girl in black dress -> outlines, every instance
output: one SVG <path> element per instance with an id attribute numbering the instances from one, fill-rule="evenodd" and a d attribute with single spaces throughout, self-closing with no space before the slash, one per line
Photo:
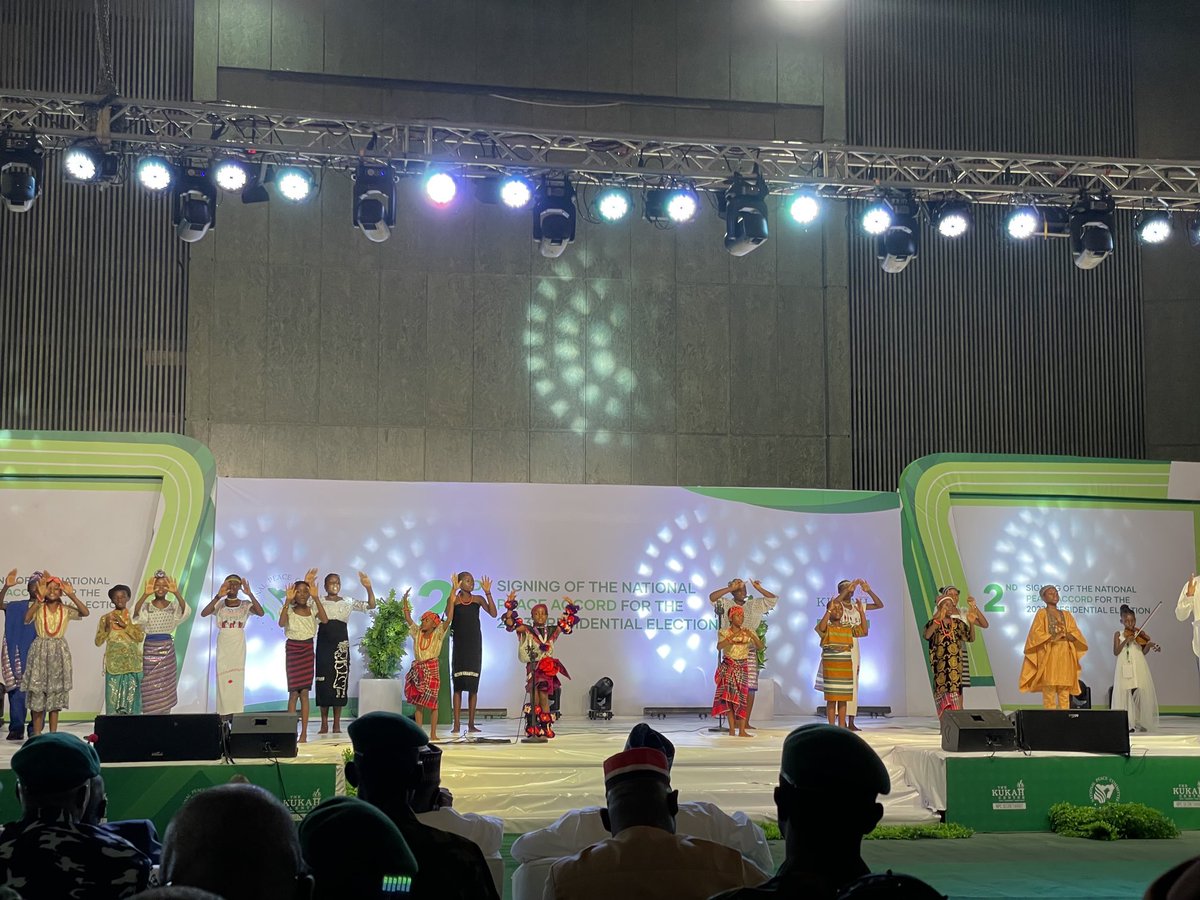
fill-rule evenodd
<path id="1" fill-rule="evenodd" d="M 484 597 L 472 594 L 476 582 L 470 572 L 459 573 L 459 588 L 450 599 L 456 604 L 451 632 L 452 638 L 451 668 L 453 707 L 453 734 L 461 733 L 460 718 L 463 692 L 468 694 L 468 732 L 478 732 L 475 722 L 477 699 L 482 658 L 482 635 L 480 621 L 480 609 L 495 619 L 498 611 L 491 594 L 491 580 L 486 575 L 481 579 Z"/>

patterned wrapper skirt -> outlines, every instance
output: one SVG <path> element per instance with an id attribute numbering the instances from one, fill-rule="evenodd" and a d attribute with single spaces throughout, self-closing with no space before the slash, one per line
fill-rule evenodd
<path id="1" fill-rule="evenodd" d="M 73 677 L 71 652 L 66 640 L 61 637 L 38 637 L 32 642 L 28 663 L 21 680 L 21 689 L 27 694 L 27 708 L 32 711 L 47 711 L 67 709 Z"/>
<path id="2" fill-rule="evenodd" d="M 405 700 L 415 706 L 431 709 L 437 708 L 440 689 L 439 659 L 434 658 L 414 662 L 405 676 Z"/>
<path id="3" fill-rule="evenodd" d="M 854 699 L 854 664 L 852 651 L 848 649 L 839 652 L 827 647 L 822 650 L 822 682 L 825 701 L 850 701 Z"/>
<path id="4" fill-rule="evenodd" d="M 959 710 L 963 708 L 963 697 L 961 693 L 948 692 L 935 695 L 935 701 L 936 713 L 940 719 L 946 710 Z"/>
<path id="5" fill-rule="evenodd" d="M 715 675 L 716 688 L 713 703 L 712 714 L 716 716 L 726 715 L 736 720 L 745 720 L 747 713 L 749 694 L 746 662 L 723 656 Z"/>
<path id="6" fill-rule="evenodd" d="M 108 715 L 140 715 L 142 711 L 141 706 L 141 692 L 142 672 L 112 675 L 105 673 L 105 693 L 106 711 Z"/>
<path id="7" fill-rule="evenodd" d="M 347 704 L 350 663 L 349 653 L 348 627 L 346 622 L 333 619 L 319 626 L 316 642 L 316 703 L 318 707 L 343 707 Z"/>
<path id="8" fill-rule="evenodd" d="M 544 692 L 548 697 L 561 689 L 561 681 L 556 672 L 549 671 L 539 663 L 527 663 L 527 691 Z"/>
<path id="9" fill-rule="evenodd" d="M 169 635 L 161 634 L 146 635 L 143 647 L 142 699 L 142 712 L 146 714 L 168 714 L 178 702 L 177 691 L 177 663 L 173 638 Z"/>
<path id="10" fill-rule="evenodd" d="M 301 640 L 287 639 L 286 644 L 286 665 L 287 683 L 289 692 L 308 692 L 312 686 L 314 678 L 315 658 L 313 639 Z"/>

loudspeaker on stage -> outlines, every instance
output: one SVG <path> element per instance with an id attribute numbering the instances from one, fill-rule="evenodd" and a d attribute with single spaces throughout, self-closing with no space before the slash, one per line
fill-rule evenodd
<path id="1" fill-rule="evenodd" d="M 1001 710 L 992 709 L 958 710 L 945 710 L 940 721 L 942 749 L 948 752 L 986 752 L 1016 749 L 1016 727 Z"/>
<path id="2" fill-rule="evenodd" d="M 1042 750 L 1118 754 L 1128 756 L 1130 752 L 1128 716 L 1124 710 L 1035 710 L 1017 710 L 1013 716 L 1019 746 L 1025 750 Z"/>
<path id="3" fill-rule="evenodd" d="M 106 763 L 156 761 L 204 761 L 221 759 L 223 755 L 223 728 L 219 714 L 171 714 L 166 715 L 114 716 L 98 716 L 95 721 L 96 749 L 101 761 Z"/>

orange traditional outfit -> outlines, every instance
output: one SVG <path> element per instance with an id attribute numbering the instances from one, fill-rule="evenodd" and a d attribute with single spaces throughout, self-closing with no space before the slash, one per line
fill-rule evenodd
<path id="1" fill-rule="evenodd" d="M 1020 692 L 1031 693 L 1042 691 L 1044 709 L 1069 709 L 1069 696 L 1080 693 L 1079 675 L 1081 670 L 1081 659 L 1087 649 L 1087 645 L 1071 613 L 1043 607 L 1036 613 L 1025 643 L 1023 664 L 1019 686 Z M 1059 633 L 1066 633 L 1066 638 L 1055 638 Z"/>

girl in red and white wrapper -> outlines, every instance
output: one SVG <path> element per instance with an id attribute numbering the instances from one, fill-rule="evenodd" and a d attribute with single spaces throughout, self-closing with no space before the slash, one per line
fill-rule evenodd
<path id="1" fill-rule="evenodd" d="M 440 687 L 439 661 L 444 640 L 452 625 L 455 605 L 453 599 L 460 588 L 460 577 L 456 574 L 450 577 L 452 587 L 444 618 L 431 610 L 422 613 L 419 626 L 412 618 L 408 591 L 402 596 L 402 607 L 412 635 L 414 648 L 413 662 L 406 675 L 405 682 L 405 699 L 415 707 L 415 722 L 423 727 L 425 710 L 430 713 L 430 741 L 439 740 L 436 730 Z"/>
<path id="2" fill-rule="evenodd" d="M 519 637 L 518 654 L 520 660 L 526 664 L 527 686 L 531 701 L 525 705 L 527 741 L 544 742 L 555 736 L 549 698 L 560 688 L 559 674 L 571 678 L 565 667 L 554 655 L 554 644 L 560 636 L 570 634 L 578 622 L 579 607 L 568 597 L 564 596 L 564 613 L 553 626 L 548 624 L 548 607 L 542 602 L 531 608 L 531 621 L 527 623 L 517 614 L 516 591 L 508 593 L 501 621 L 508 631 L 516 633 Z"/>

